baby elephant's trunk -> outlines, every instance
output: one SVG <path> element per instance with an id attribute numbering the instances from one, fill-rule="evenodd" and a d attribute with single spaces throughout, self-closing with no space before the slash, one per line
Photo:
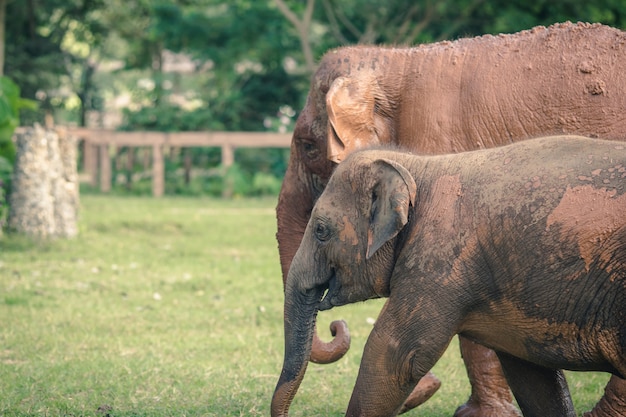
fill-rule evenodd
<path id="1" fill-rule="evenodd" d="M 285 351 L 282 371 L 274 392 L 271 405 L 271 417 L 283 417 L 288 416 L 289 407 L 304 376 L 309 361 L 319 302 L 323 293 L 323 289 L 315 289 L 308 291 L 304 294 L 294 290 L 294 286 L 287 284 L 285 294 L 284 322 L 285 340 Z"/>

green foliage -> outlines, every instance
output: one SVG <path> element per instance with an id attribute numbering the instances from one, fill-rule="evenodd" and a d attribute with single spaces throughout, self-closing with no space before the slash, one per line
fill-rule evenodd
<path id="1" fill-rule="evenodd" d="M 139 130 L 172 132 L 179 131 L 223 130 L 221 123 L 213 117 L 211 110 L 203 107 L 192 110 L 186 110 L 177 105 L 173 105 L 167 102 L 162 101 L 154 106 L 145 106 L 137 110 L 123 109 L 124 121 L 119 130 L 130 131 Z"/>
<path id="2" fill-rule="evenodd" d="M 282 184 L 282 181 L 278 178 L 272 175 L 264 173 L 257 173 L 254 177 L 252 185 L 252 195 L 278 195 Z"/>
<path id="3" fill-rule="evenodd" d="M 372 43 L 403 44 L 413 44 L 485 34 L 510 33 L 540 25 L 549 25 L 556 22 L 573 21 L 599 22 L 622 28 L 626 28 L 626 4 L 620 0 L 600 0 L 592 2 L 582 2 L 574 0 L 537 0 L 532 2 L 521 0 L 506 1 L 500 0 L 441 0 L 436 2 L 405 0 L 382 2 L 374 0 L 323 0 L 324 7 L 316 8 L 316 19 L 328 28 L 327 36 L 320 39 L 321 51 L 317 48 L 318 53 L 338 44 Z M 296 11 L 295 2 L 287 2 Z"/>
<path id="4" fill-rule="evenodd" d="M 282 176 L 276 176 L 266 172 L 251 173 L 248 169 L 243 169 L 241 164 L 235 164 L 226 170 L 218 166 L 212 169 L 194 172 L 189 184 L 185 182 L 179 168 L 170 168 L 166 170 L 165 195 L 172 195 L 191 196 L 198 197 L 226 197 L 273 196 L 278 195 L 282 182 Z M 150 196 L 152 192 L 152 184 L 149 176 L 129 183 L 125 180 L 114 184 L 112 192 L 117 195 L 135 195 Z M 91 193 L 96 190 L 86 190 Z"/>
<path id="5" fill-rule="evenodd" d="M 626 4 L 619 0 L 602 0 L 591 2 L 581 2 L 574 0 L 540 0 L 531 2 L 520 0 L 504 2 L 495 0 L 485 1 L 484 6 L 476 8 L 474 12 L 466 16 L 465 21 L 458 26 L 460 30 L 475 34 L 488 33 L 511 33 L 541 25 L 547 26 L 557 22 L 573 21 L 598 22 L 617 27 L 626 28 L 626 17 L 624 13 Z"/>
<path id="6" fill-rule="evenodd" d="M 235 164 L 227 169 L 221 166 L 221 148 L 176 148 L 165 151 L 165 195 L 205 196 L 230 196 L 235 197 L 277 195 L 284 175 L 290 151 L 286 149 L 260 148 L 243 148 L 235 150 Z M 128 148 L 121 148 L 114 158 L 112 178 L 113 178 L 113 193 L 121 195 L 147 195 L 152 195 L 151 170 L 143 164 L 147 149 L 136 148 L 131 167 L 128 163 Z M 84 186 L 82 191 L 92 193 L 96 190 Z M 185 168 L 189 164 L 189 171 L 185 174 Z"/>
<path id="7" fill-rule="evenodd" d="M 244 196 L 249 193 L 251 188 L 251 184 L 249 180 L 245 174 L 240 167 L 239 163 L 235 163 L 226 170 L 223 181 L 223 190 L 230 190 L 227 192 L 232 192 L 232 196 Z"/>
<path id="8" fill-rule="evenodd" d="M 192 91 L 196 99 L 201 100 L 203 106 L 187 113 L 197 119 L 194 124 L 199 129 L 216 129 L 232 131 L 264 131 L 263 122 L 285 104 L 295 107 L 300 106 L 306 82 L 305 76 L 286 73 L 282 63 L 286 51 L 298 48 L 297 38 L 282 35 L 289 29 L 289 23 L 284 20 L 276 9 L 269 7 L 266 2 L 223 2 L 210 0 L 153 2 L 112 0 L 113 4 L 120 7 L 112 7 L 105 12 L 108 21 L 127 42 L 128 53 L 123 56 L 127 68 L 151 70 L 150 78 L 154 81 L 154 88 L 144 97 L 148 100 L 134 100 L 131 111 L 126 113 L 127 120 L 130 113 L 137 113 L 132 123 L 126 122 L 126 128 L 148 128 L 156 130 L 189 130 L 189 124 L 176 127 L 162 123 L 155 125 L 154 120 L 163 119 L 175 123 L 181 119 L 166 113 L 175 109 L 166 103 L 172 96 L 185 91 Z M 174 80 L 175 87 L 170 90 L 166 84 L 171 83 L 171 74 L 166 73 L 161 56 L 165 50 L 180 52 L 194 59 L 198 69 L 197 73 L 186 75 L 180 86 L 180 80 Z"/>
<path id="9" fill-rule="evenodd" d="M 7 198 L 10 191 L 12 168 L 16 154 L 16 150 L 12 138 L 15 129 L 19 124 L 19 113 L 20 109 L 25 108 L 33 109 L 37 107 L 34 102 L 20 97 L 20 89 L 12 80 L 7 77 L 0 76 L 0 228 L 3 224 L 7 209 Z"/>
<path id="10" fill-rule="evenodd" d="M 566 20 L 600 22 L 622 28 L 626 27 L 626 4 L 621 0 L 599 0 L 592 2 L 569 0 L 508 1 L 498 0 L 447 0 L 420 2 L 401 0 L 382 2 L 374 0 L 322 0 L 316 2 L 311 22 L 305 30 L 307 37 L 284 15 L 273 0 L 254 1 L 244 0 L 99 0 L 81 1 L 49 0 L 40 5 L 29 2 L 7 2 L 6 72 L 21 86 L 24 97 L 41 100 L 42 105 L 37 113 L 23 112 L 23 120 L 28 124 L 42 118 L 42 111 L 54 111 L 79 123 L 83 123 L 86 110 L 102 110 L 102 98 L 110 99 L 133 86 L 121 86 L 121 74 L 130 70 L 148 70 L 155 83 L 150 110 L 162 117 L 165 110 L 158 106 L 170 93 L 164 83 L 168 81 L 163 65 L 163 52 L 167 50 L 183 53 L 192 58 L 197 67 L 197 73 L 184 76 L 195 85 L 190 88 L 204 103 L 205 112 L 195 111 L 192 115 L 200 120 L 183 121 L 186 125 L 209 126 L 227 130 L 263 130 L 263 121 L 284 104 L 300 109 L 308 88 L 309 74 L 303 63 L 303 45 L 307 43 L 316 59 L 330 48 L 355 43 L 393 44 L 411 44 L 490 33 L 509 32 Z M 125 63 L 114 82 L 98 78 L 104 67 L 115 61 Z M 303 20 L 307 1 L 283 0 L 298 19 Z"/>
<path id="11" fill-rule="evenodd" d="M 19 124 L 19 112 L 22 102 L 19 87 L 11 80 L 7 77 L 0 77 L 0 156 L 12 164 L 15 158 L 15 148 L 12 140 L 12 136 L 15 129 Z"/>
<path id="12" fill-rule="evenodd" d="M 23 110 L 21 116 L 22 123 L 29 125 L 35 122 L 44 122 L 44 113 L 67 108 L 77 99 L 90 101 L 95 86 L 91 85 L 90 71 L 94 71 L 90 61 L 109 31 L 100 11 L 106 7 L 106 0 L 47 0 L 42 3 L 15 1 L 8 1 L 6 11 L 5 74 L 9 76 L 20 86 L 23 97 L 40 102 L 39 108 L 28 107 Z"/>
<path id="13" fill-rule="evenodd" d="M 110 84 L 93 84 L 92 71 L 100 71 L 95 62 L 108 63 L 111 59 L 125 62 L 125 69 L 150 69 L 157 83 L 157 92 L 161 92 L 162 53 L 165 49 L 188 54 L 197 61 L 198 69 L 210 63 L 211 81 L 195 86 L 212 111 L 212 117 L 230 130 L 261 130 L 258 121 L 284 103 L 300 109 L 308 87 L 308 73 L 302 73 L 303 43 L 309 43 L 316 59 L 330 47 L 359 43 L 411 44 L 490 33 L 509 32 L 566 20 L 600 22 L 622 28 L 626 27 L 626 4 L 621 0 L 599 0 L 592 2 L 569 0 L 506 1 L 500 0 L 448 0 L 417 2 L 410 0 L 379 1 L 373 0 L 324 0 L 316 2 L 311 23 L 307 30 L 308 39 L 302 39 L 301 34 L 279 9 L 273 0 L 254 1 L 244 0 L 97 0 L 81 1 L 49 0 L 43 3 L 9 1 L 7 7 L 6 72 L 21 86 L 24 97 L 42 100 L 41 110 L 61 109 L 77 98 L 89 109 L 96 109 L 99 98 L 111 93 L 117 87 Z M 306 2 L 299 0 L 283 0 L 297 18 L 303 19 Z M 27 122 L 41 118 L 39 114 L 27 114 Z M 286 71 L 286 62 L 294 62 L 296 67 Z"/>
<path id="14" fill-rule="evenodd" d="M 6 217 L 8 214 L 8 199 L 9 191 L 11 187 L 11 178 L 12 174 L 13 166 L 5 157 L 0 156 L 0 233 L 1 235 L 1 230 L 4 225 Z"/>
<path id="15" fill-rule="evenodd" d="M 234 164 L 226 170 L 222 180 L 221 195 L 233 197 L 268 196 L 277 196 L 280 190 L 282 182 L 282 176 L 276 176 L 268 172 L 261 171 L 257 172 L 251 172 L 249 168 L 254 165 L 240 162 Z"/>
<path id="16" fill-rule="evenodd" d="M 191 179 L 187 184 L 181 174 L 184 162 L 184 151 L 171 153 L 166 159 L 165 167 L 166 177 L 165 194 L 198 195 L 220 196 L 224 195 L 243 196 L 276 195 L 280 189 L 279 185 L 286 169 L 289 153 L 288 149 L 261 148 L 239 149 L 235 151 L 236 164 L 225 171 L 219 168 L 221 156 L 219 148 L 189 148 L 192 165 L 195 169 Z M 224 130 L 224 126 L 219 124 L 211 115 L 211 110 L 203 106 L 190 110 L 183 109 L 179 106 L 170 104 L 165 100 L 154 106 L 146 106 L 134 111 L 128 109 L 124 110 L 124 123 L 121 130 L 181 131 Z M 134 166 L 132 170 L 122 169 L 114 172 L 114 178 L 125 178 L 124 182 L 117 187 L 117 192 L 128 192 L 132 194 L 150 194 L 149 178 L 138 182 L 129 180 L 133 175 L 143 170 L 143 166 Z M 264 127 L 274 130 L 284 130 L 293 126 L 295 113 L 290 106 L 281 106 L 278 111 L 273 113 L 274 117 L 267 116 L 264 121 L 259 121 Z"/>
<path id="17" fill-rule="evenodd" d="M 599 22 L 626 29 L 626 3 L 622 0 L 597 0 L 593 2 L 570 0 L 447 0 L 431 1 L 397 0 L 382 2 L 375 0 L 316 0 L 310 22 L 304 26 L 307 2 L 300 0 L 282 0 L 303 26 L 299 27 L 281 11 L 275 0 L 88 0 L 50 0 L 41 3 L 10 1 L 7 5 L 5 72 L 21 87 L 22 95 L 41 103 L 37 111 L 21 109 L 21 120 L 26 124 L 42 120 L 44 112 L 54 114 L 57 124 L 75 123 L 82 126 L 90 109 L 95 120 L 107 120 L 114 103 L 129 97 L 122 130 L 187 131 L 198 130 L 256 131 L 292 129 L 296 114 L 291 109 L 288 122 L 282 123 L 281 108 L 302 109 L 309 88 L 310 70 L 306 57 L 309 50 L 315 61 L 330 48 L 359 43 L 386 44 L 415 44 L 489 33 L 511 32 L 568 20 Z M 239 168 L 251 194 L 256 175 L 282 178 L 285 151 L 263 150 L 250 159 L 243 155 Z M 178 180 L 168 193 L 218 194 L 225 178 L 214 175 L 201 179 Z M 194 67 L 183 72 L 173 72 L 166 64 L 166 54 L 181 53 Z M 168 176 L 181 171 L 180 161 L 171 160 Z M 0 142 L 0 155 L 11 153 L 10 144 Z M 132 183 L 132 192 L 150 189 L 139 182 Z M 200 168 L 211 169 L 218 167 L 213 163 Z"/>

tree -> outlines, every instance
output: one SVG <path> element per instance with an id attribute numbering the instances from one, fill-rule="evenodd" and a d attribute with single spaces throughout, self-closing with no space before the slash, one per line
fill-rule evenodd
<path id="1" fill-rule="evenodd" d="M 264 121 L 269 117 L 275 117 L 280 107 L 286 105 L 296 107 L 300 105 L 305 81 L 301 75 L 288 72 L 284 63 L 291 51 L 299 52 L 297 40 L 287 35 L 289 25 L 275 8 L 267 7 L 267 2 L 234 1 L 228 3 L 212 0 L 176 1 L 155 3 L 138 1 L 144 6 L 140 13 L 133 13 L 136 26 L 141 21 L 143 35 L 119 32 L 122 37 L 128 40 L 134 61 L 128 62 L 126 68 L 150 69 L 155 83 L 151 103 L 142 107 L 156 111 L 172 112 L 171 106 L 163 97 L 171 93 L 180 93 L 183 84 L 195 79 L 193 95 L 203 102 L 202 106 L 193 110 L 210 125 L 227 130 L 265 130 Z M 185 80 L 163 73 L 161 57 L 165 51 L 172 51 L 185 54 L 193 60 L 197 69 L 196 74 L 185 74 Z M 163 84 L 165 79 L 175 87 L 164 92 Z"/>
<path id="2" fill-rule="evenodd" d="M 600 22 L 622 28 L 626 27 L 626 3 L 622 0 L 597 0 L 593 2 L 570 0 L 394 0 L 383 2 L 375 0 L 199 0 L 0 0 L 0 72 L 2 68 L 2 47 L 6 49 L 4 72 L 20 87 L 23 96 L 40 102 L 39 111 L 21 109 L 21 121 L 25 124 L 44 120 L 43 112 L 54 114 L 59 123 L 86 124 L 89 110 L 102 110 L 102 102 L 130 96 L 125 112 L 125 129 L 186 130 L 261 130 L 292 125 L 297 109 L 302 108 L 317 61 L 329 48 L 359 43 L 409 45 L 490 33 L 511 32 L 565 20 Z M 171 54 L 178 54 L 194 67 L 185 73 L 172 72 L 166 67 Z M 5 7 L 8 18 L 5 23 L 6 42 L 2 42 L 2 11 Z M 277 154 L 270 157 L 279 160 L 285 155 Z M 253 169 L 266 169 L 258 164 Z"/>
<path id="3" fill-rule="evenodd" d="M 7 0 L 0 0 L 0 76 L 4 76 L 5 45 L 5 26 L 6 14 Z"/>
<path id="4" fill-rule="evenodd" d="M 312 73 L 315 68 L 315 64 L 312 49 L 310 42 L 310 36 L 313 12 L 315 5 L 315 0 L 307 0 L 301 19 L 291 10 L 283 0 L 275 0 L 277 6 L 280 11 L 295 28 L 298 35 L 305 60 L 305 65 L 307 73 Z"/>
<path id="5" fill-rule="evenodd" d="M 15 128 L 19 125 L 19 111 L 24 108 L 36 109 L 35 102 L 24 99 L 20 96 L 20 89 L 12 80 L 4 76 L 0 76 L 0 234 L 7 212 L 6 208 L 7 204 L 7 200 L 11 187 L 11 177 L 16 156 L 16 149 L 12 139 Z"/>
<path id="6" fill-rule="evenodd" d="M 8 15 L 12 17 L 6 21 L 6 49 L 5 74 L 11 77 L 20 87 L 25 98 L 38 99 L 42 104 L 41 109 L 50 113 L 56 108 L 63 108 L 69 99 L 73 97 L 79 98 L 80 113 L 83 113 L 83 99 L 89 95 L 94 86 L 91 80 L 92 67 L 100 44 L 107 31 L 98 18 L 98 13 L 105 5 L 104 0 L 49 0 L 37 3 L 31 1 L 8 1 L 6 10 Z M 43 121 L 43 114 L 28 112 L 24 114 L 24 122 L 29 124 L 33 121 Z"/>
<path id="7" fill-rule="evenodd" d="M 573 0 L 539 0 L 531 2 L 519 0 L 397 0 L 382 2 L 375 0 L 234 0 L 227 2 L 215 0 L 48 0 L 44 2 L 0 0 L 0 14 L 4 3 L 11 18 L 6 23 L 6 59 L 5 72 L 15 80 L 27 98 L 38 97 L 48 111 L 70 108 L 77 102 L 75 117 L 79 124 L 85 123 L 85 112 L 98 106 L 99 97 L 119 86 L 129 74 L 145 74 L 155 85 L 145 96 L 154 109 L 170 110 L 169 97 L 191 91 L 202 106 L 193 110 L 203 122 L 194 126 L 230 129 L 263 129 L 263 122 L 272 116 L 282 104 L 300 108 L 308 87 L 307 80 L 320 56 L 327 50 L 336 46 L 361 43 L 407 45 L 488 33 L 513 32 L 540 24 L 546 25 L 563 20 L 597 21 L 619 27 L 625 27 L 626 5 L 622 0 L 598 0 L 592 3 Z M 198 70 L 182 77 L 165 73 L 163 59 L 168 50 L 189 55 Z M 109 77 L 105 83 L 100 66 L 108 59 L 118 59 L 126 65 L 115 73 L 114 88 Z"/>
<path id="8" fill-rule="evenodd" d="M 302 1 L 286 0 L 274 0 L 276 6 L 295 29 L 295 35 L 299 37 L 304 64 L 309 72 L 314 68 L 310 61 L 311 54 L 318 57 L 327 49 L 341 45 L 358 44 L 376 44 L 409 45 L 483 34 L 510 33 L 540 25 L 548 25 L 565 20 L 599 22 L 622 28 L 626 28 L 626 4 L 619 0 L 599 0 L 595 2 L 580 2 L 573 0 L 540 0 L 531 2 L 519 0 L 508 1 L 498 0 L 399 0 L 384 2 L 373 0 L 319 0 L 307 0 L 305 8 Z M 312 36 L 316 32 L 323 32 L 323 36 Z"/>

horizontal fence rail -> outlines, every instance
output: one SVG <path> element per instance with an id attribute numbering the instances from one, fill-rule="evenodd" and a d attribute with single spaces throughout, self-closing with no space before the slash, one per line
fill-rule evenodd
<path id="1" fill-rule="evenodd" d="M 152 149 L 152 194 L 157 197 L 163 196 L 165 181 L 164 158 L 164 148 L 171 147 L 175 148 L 192 147 L 221 147 L 221 162 L 223 166 L 228 167 L 234 163 L 234 152 L 236 148 L 289 148 L 292 134 L 288 133 L 258 132 L 177 132 L 173 133 L 163 132 L 124 132 L 98 129 L 78 128 L 68 128 L 66 132 L 84 142 L 84 150 L 83 159 L 84 170 L 92 184 L 96 187 L 99 178 L 100 191 L 105 192 L 110 192 L 112 183 L 111 151 L 120 147 L 148 147 Z"/>

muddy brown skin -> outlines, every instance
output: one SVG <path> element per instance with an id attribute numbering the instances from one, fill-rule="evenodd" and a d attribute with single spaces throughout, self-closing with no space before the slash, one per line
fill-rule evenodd
<path id="1" fill-rule="evenodd" d="M 494 149 L 441 156 L 419 156 L 381 149 L 356 152 L 339 165 L 316 204 L 285 284 L 285 361 L 272 403 L 272 416 L 285 416 L 307 366 L 317 311 L 374 298 L 389 297 L 367 341 L 357 380 L 346 416 L 395 416 L 417 383 L 441 356 L 456 333 L 495 350 L 524 416 L 576 416 L 561 369 L 610 372 L 618 393 L 626 377 L 626 244 L 626 147 L 623 143 L 567 136 L 534 139 Z"/>
<path id="2" fill-rule="evenodd" d="M 407 48 L 349 47 L 330 51 L 322 59 L 318 70 L 312 79 L 307 102 L 297 121 L 292 141 L 290 159 L 277 206 L 278 242 L 284 283 L 302 237 L 314 203 L 323 190 L 337 162 L 359 147 L 380 143 L 396 143 L 418 154 L 438 154 L 486 148 L 544 135 L 568 133 L 617 140 L 626 140 L 626 33 L 601 25 L 575 24 L 559 24 L 547 28 L 539 27 L 512 35 L 488 36 Z M 457 417 L 515 415 L 509 391 L 493 353 L 461 337 L 461 348 L 472 386 L 472 397 L 456 413 Z M 311 360 L 320 363 L 330 363 L 340 358 L 349 348 L 348 329 L 342 321 L 333 324 L 337 336 L 328 344 L 320 341 L 315 332 Z M 593 417 L 611 415 L 600 412 Z"/>

